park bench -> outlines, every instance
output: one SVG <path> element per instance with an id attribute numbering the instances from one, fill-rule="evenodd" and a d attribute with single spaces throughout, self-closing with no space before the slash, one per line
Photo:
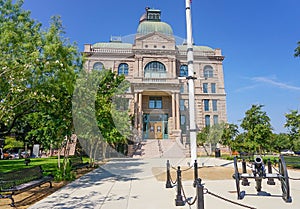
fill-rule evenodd
<path id="1" fill-rule="evenodd" d="M 82 168 L 87 168 L 89 167 L 89 163 L 88 162 L 84 163 L 82 157 L 74 157 L 69 160 L 70 164 L 72 170 L 74 170 Z"/>
<path id="2" fill-rule="evenodd" d="M 41 166 L 37 166 L 35 167 L 27 168 L 15 171 L 8 172 L 0 174 L 0 199 L 6 198 L 11 199 L 11 203 L 10 206 L 15 207 L 15 204 L 13 196 L 19 194 L 35 187 L 40 186 L 43 184 L 48 183 L 50 184 L 50 189 L 52 186 L 53 175 L 44 176 L 43 173 Z"/>

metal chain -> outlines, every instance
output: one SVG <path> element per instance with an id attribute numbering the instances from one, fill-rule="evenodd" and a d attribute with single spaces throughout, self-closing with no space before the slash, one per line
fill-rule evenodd
<path id="1" fill-rule="evenodd" d="M 195 166 L 191 166 L 186 169 L 180 171 L 183 172 L 184 172 L 189 170 L 193 168 Z M 172 166 L 171 167 L 171 168 L 177 171 L 177 168 L 176 168 Z"/>
<path id="2" fill-rule="evenodd" d="M 245 205 L 231 200 L 218 195 L 209 191 L 208 190 L 207 188 L 203 189 L 205 190 L 204 194 L 209 194 L 215 197 L 223 200 L 236 205 L 246 208 L 253 209 L 257 209 L 254 207 Z"/>
<path id="3" fill-rule="evenodd" d="M 170 179 L 170 180 L 173 185 L 177 184 L 177 178 L 176 181 L 173 181 L 171 174 L 169 175 Z"/>
<path id="4" fill-rule="evenodd" d="M 198 196 L 197 193 L 193 201 L 191 202 L 189 202 L 185 194 L 185 192 L 183 188 L 183 187 L 182 185 L 181 189 L 183 193 L 184 198 L 186 203 L 191 206 L 191 205 L 195 204 L 195 203 L 198 198 Z"/>

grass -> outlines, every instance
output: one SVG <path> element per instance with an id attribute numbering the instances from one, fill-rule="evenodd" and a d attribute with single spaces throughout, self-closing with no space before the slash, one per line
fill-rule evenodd
<path id="1" fill-rule="evenodd" d="M 285 159 L 286 165 L 287 167 L 300 169 L 300 157 L 298 156 L 284 156 L 284 161 Z M 279 158 L 278 156 L 271 156 L 265 155 L 267 156 L 262 156 L 264 162 L 266 165 L 269 158 L 270 160 L 273 165 L 278 162 Z M 233 156 L 226 155 L 222 155 L 221 157 L 222 159 L 231 160 L 236 156 L 232 155 Z"/>
<path id="2" fill-rule="evenodd" d="M 24 159 L 16 159 L 4 160 L 0 160 L 0 173 L 12 171 L 16 170 L 20 170 L 26 168 L 28 168 L 36 166 L 41 166 L 43 170 L 48 171 L 55 171 L 57 168 L 57 164 L 58 162 L 57 157 L 51 157 L 47 158 L 30 158 L 30 162 L 28 166 L 26 166 L 24 162 L 26 160 Z M 84 162 L 88 162 L 88 158 L 84 157 L 83 160 Z M 61 157 L 61 164 L 63 161 L 63 157 Z"/>

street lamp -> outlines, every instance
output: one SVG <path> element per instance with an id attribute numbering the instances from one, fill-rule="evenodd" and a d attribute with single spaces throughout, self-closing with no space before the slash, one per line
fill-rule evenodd
<path id="1" fill-rule="evenodd" d="M 194 76 L 193 63 L 194 59 L 193 50 L 192 26 L 191 15 L 191 0 L 186 0 L 186 17 L 187 45 L 187 54 L 188 72 L 188 76 L 187 76 L 189 88 L 189 108 L 190 138 L 191 164 L 192 165 L 197 159 L 197 150 L 196 135 L 195 114 L 195 107 L 194 86 Z"/>

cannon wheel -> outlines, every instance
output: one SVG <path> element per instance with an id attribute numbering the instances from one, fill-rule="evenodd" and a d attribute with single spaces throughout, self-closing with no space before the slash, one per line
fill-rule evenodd
<path id="1" fill-rule="evenodd" d="M 235 178 L 236 183 L 236 187 L 237 191 L 238 199 L 242 199 L 240 189 L 240 175 L 238 171 L 237 161 L 237 157 L 234 157 L 234 172 L 235 172 L 233 176 L 234 180 Z"/>
<path id="2" fill-rule="evenodd" d="M 292 200 L 290 194 L 289 179 L 286 165 L 284 159 L 285 158 L 281 155 L 280 154 L 279 161 L 279 179 L 281 183 L 282 194 L 282 198 L 283 198 L 285 202 L 292 202 Z"/>

